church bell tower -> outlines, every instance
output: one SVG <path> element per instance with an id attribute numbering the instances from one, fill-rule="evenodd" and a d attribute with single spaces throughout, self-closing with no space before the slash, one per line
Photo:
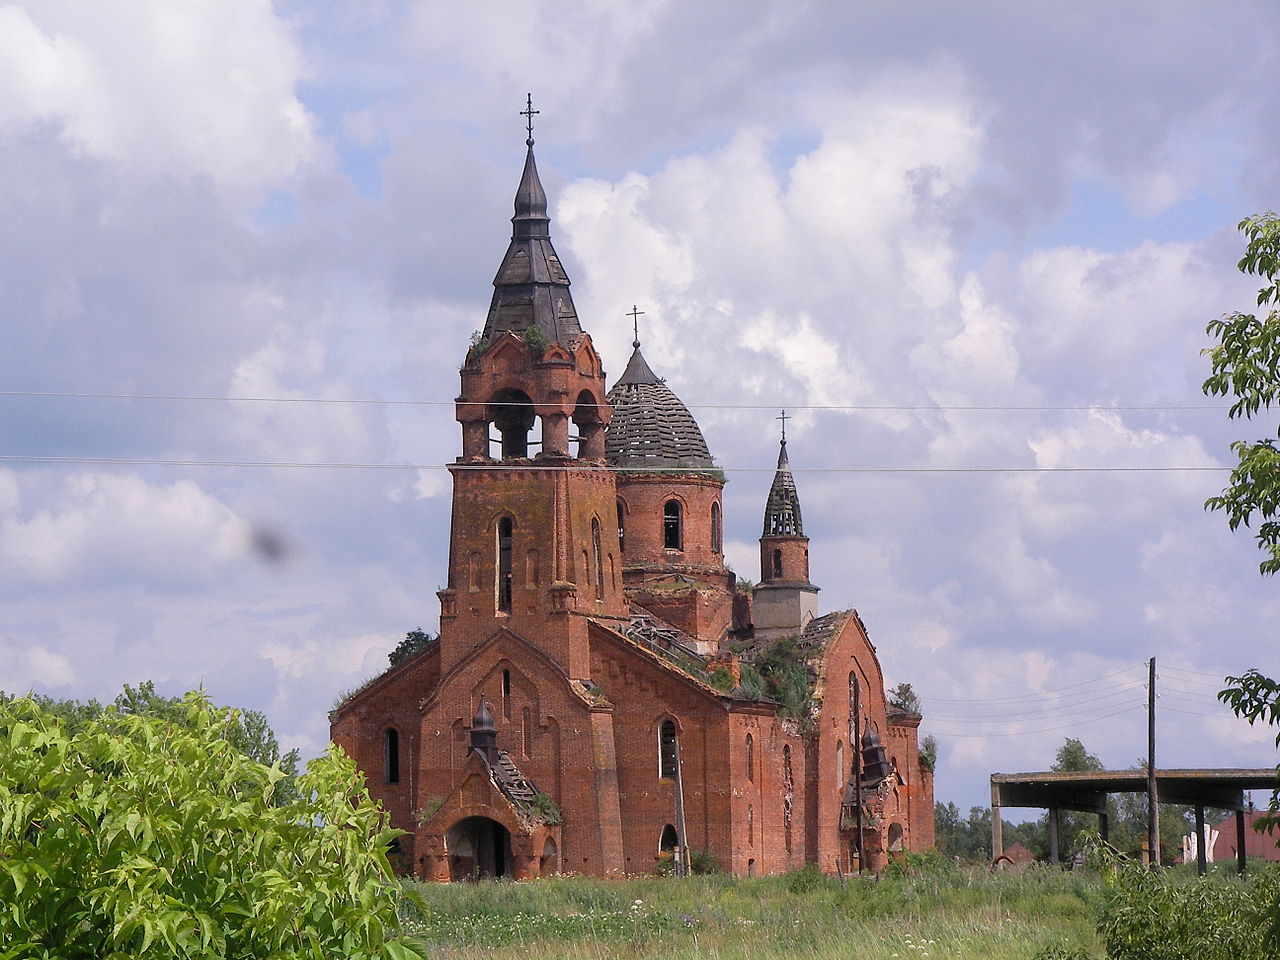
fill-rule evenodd
<path id="1" fill-rule="evenodd" d="M 442 669 L 446 669 L 504 627 L 537 646 L 572 678 L 589 677 L 585 614 L 626 616 L 616 519 L 614 474 L 605 463 L 605 429 L 610 419 L 602 362 L 578 321 L 567 276 L 551 242 L 546 197 L 537 172 L 530 125 L 524 169 L 515 199 L 512 238 L 493 282 L 494 293 L 483 329 L 464 359 L 455 416 L 462 428 L 462 453 L 449 468 L 454 480 L 448 587 L 440 592 Z"/>

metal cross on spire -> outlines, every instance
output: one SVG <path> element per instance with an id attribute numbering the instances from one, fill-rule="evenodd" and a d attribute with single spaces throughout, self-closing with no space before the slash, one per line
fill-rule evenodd
<path id="1" fill-rule="evenodd" d="M 633 304 L 633 310 L 626 315 L 631 317 L 633 321 L 633 347 L 637 349 L 640 345 L 638 335 L 638 317 L 645 314 L 645 311 L 639 311 L 636 305 Z"/>
<path id="2" fill-rule="evenodd" d="M 526 117 L 527 137 L 526 144 L 531 147 L 534 143 L 532 136 L 532 117 L 540 114 L 540 111 L 534 110 L 532 107 L 531 93 L 527 93 L 527 109 L 519 114 Z"/>
<path id="3" fill-rule="evenodd" d="M 785 425 L 788 419 L 794 419 L 785 413 L 785 409 L 783 409 L 780 416 L 777 419 L 781 421 L 781 441 L 784 445 L 786 441 Z"/>

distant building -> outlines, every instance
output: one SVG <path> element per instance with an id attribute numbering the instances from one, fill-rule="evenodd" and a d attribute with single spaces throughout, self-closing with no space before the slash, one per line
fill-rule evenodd
<path id="1" fill-rule="evenodd" d="M 1254 823 L 1265 811 L 1249 810 L 1244 813 L 1245 837 L 1245 856 L 1272 861 L 1280 861 L 1280 851 L 1277 847 L 1277 843 L 1280 839 L 1280 832 L 1265 834 L 1254 830 Z M 1235 815 L 1233 814 L 1215 826 L 1216 839 L 1212 847 L 1207 849 L 1213 852 L 1208 862 L 1228 861 L 1236 859 L 1238 848 Z"/>
<path id="2" fill-rule="evenodd" d="M 354 693 L 331 713 L 333 739 L 353 755 L 396 826 L 407 831 L 394 856 L 400 869 L 431 880 L 495 875 L 521 878 L 570 871 L 601 875 L 644 874 L 679 847 L 706 852 L 735 874 L 777 873 L 812 862 L 825 871 L 852 870 L 860 842 L 865 865 L 876 869 L 890 852 L 933 846 L 933 776 L 917 750 L 918 714 L 889 710 L 877 656 L 856 610 L 819 613 L 798 497 L 783 437 L 760 540 L 760 583 L 742 590 L 723 556 L 723 478 L 690 411 L 649 367 L 637 342 L 621 377 L 608 391 L 602 361 L 579 322 L 565 271 L 551 243 L 547 208 L 530 141 L 515 205 L 513 237 L 494 280 L 495 294 L 481 335 L 465 354 L 456 409 L 463 447 L 455 463 L 447 587 L 440 591 L 440 636 Z M 715 349 L 690 331 L 690 348 Z"/>

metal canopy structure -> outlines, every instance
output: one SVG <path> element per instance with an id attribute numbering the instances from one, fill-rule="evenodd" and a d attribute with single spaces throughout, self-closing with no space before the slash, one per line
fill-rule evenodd
<path id="1" fill-rule="evenodd" d="M 1003 855 L 1001 812 L 1002 807 L 1037 807 L 1049 810 L 1050 861 L 1057 863 L 1057 815 L 1060 810 L 1082 811 L 1097 814 L 1103 840 L 1107 837 L 1106 798 L 1111 793 L 1145 793 L 1148 788 L 1148 774 L 1143 770 L 1118 771 L 1051 771 L 1010 774 L 991 774 L 993 860 Z M 1276 769 L 1157 769 L 1155 773 L 1158 802 L 1189 805 L 1195 807 L 1198 837 L 1203 838 L 1204 808 L 1209 807 L 1236 811 L 1238 865 L 1242 873 L 1245 869 L 1243 813 L 1247 805 L 1245 791 L 1257 789 L 1275 789 L 1278 784 Z M 1206 868 L 1204 843 L 1197 842 L 1198 870 L 1203 874 Z"/>

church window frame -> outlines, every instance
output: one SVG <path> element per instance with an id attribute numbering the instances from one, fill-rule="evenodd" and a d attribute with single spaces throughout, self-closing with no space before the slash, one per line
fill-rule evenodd
<path id="1" fill-rule="evenodd" d="M 710 543 L 713 554 L 720 555 L 723 551 L 722 513 L 719 502 L 713 502 L 710 513 Z"/>
<path id="2" fill-rule="evenodd" d="M 670 498 L 663 505 L 663 541 L 664 549 L 670 550 L 683 551 L 683 538 L 684 534 L 683 525 L 683 505 L 678 498 Z"/>
<path id="3" fill-rule="evenodd" d="M 677 779 L 679 760 L 678 732 L 674 719 L 668 718 L 663 720 L 659 726 L 658 737 L 658 778 L 673 780 Z"/>
<path id="4" fill-rule="evenodd" d="M 772 572 L 771 577 L 779 579 L 783 577 L 783 563 L 782 550 L 776 547 L 772 552 Z"/>
<path id="5" fill-rule="evenodd" d="M 495 566 L 495 592 L 496 608 L 499 613 L 511 614 L 513 604 L 513 581 L 512 560 L 515 524 L 514 519 L 508 515 L 500 516 L 495 525 L 497 562 Z"/>
<path id="6" fill-rule="evenodd" d="M 509 668 L 503 668 L 501 675 L 501 690 L 502 710 L 503 718 L 509 721 L 511 717 L 511 672 Z"/>
<path id="7" fill-rule="evenodd" d="M 393 726 L 385 729 L 383 737 L 383 760 L 384 782 L 389 785 L 400 784 L 400 754 L 399 731 Z"/>
<path id="8" fill-rule="evenodd" d="M 624 502 L 619 498 L 616 503 L 617 527 L 620 553 L 625 555 L 625 520 L 626 508 Z"/>
<path id="9" fill-rule="evenodd" d="M 754 742 L 752 734 L 748 733 L 745 739 L 744 753 L 745 759 L 745 770 L 748 781 L 754 781 Z"/>

